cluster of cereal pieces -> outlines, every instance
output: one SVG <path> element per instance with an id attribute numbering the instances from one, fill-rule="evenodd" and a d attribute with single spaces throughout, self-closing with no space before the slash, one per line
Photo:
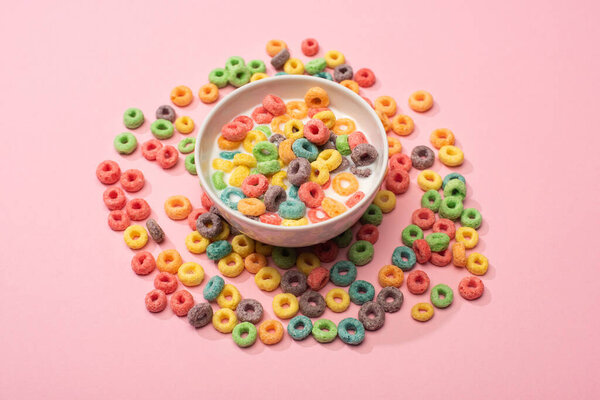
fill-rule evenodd
<path id="1" fill-rule="evenodd" d="M 274 225 L 295 226 L 321 222 L 339 215 L 358 203 L 365 195 L 360 189 L 359 178 L 366 178 L 372 173 L 368 166 L 376 161 L 379 153 L 362 132 L 357 131 L 354 121 L 349 118 L 337 118 L 328 107 L 330 102 L 327 92 L 318 86 L 307 91 L 304 101 L 290 101 L 286 103 L 276 95 L 267 95 L 253 111 L 251 116 L 239 116 L 223 126 L 217 144 L 221 150 L 218 158 L 213 159 L 211 180 L 213 186 L 227 206 L 261 222 Z M 325 190 L 330 186 L 335 193 L 344 199 L 344 203 L 326 195 Z M 271 125 L 259 125 L 254 128 L 254 123 Z M 237 150 L 241 146 L 245 152 Z M 311 118 L 303 123 L 305 117 Z M 230 175 L 226 183 L 226 174 Z"/>

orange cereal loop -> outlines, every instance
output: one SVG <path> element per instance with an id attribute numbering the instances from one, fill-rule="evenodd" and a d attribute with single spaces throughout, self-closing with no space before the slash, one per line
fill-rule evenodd
<path id="1" fill-rule="evenodd" d="M 279 53 L 282 49 L 287 48 L 287 45 L 284 41 L 280 40 L 274 39 L 269 41 L 268 41 L 266 45 L 266 50 L 267 54 L 271 57 L 273 57 Z"/>
<path id="2" fill-rule="evenodd" d="M 285 164 L 289 164 L 292 160 L 296 158 L 296 156 L 292 149 L 292 146 L 295 140 L 293 139 L 286 139 L 281 142 L 280 143 L 278 149 L 279 156 L 283 163 Z"/>
<path id="3" fill-rule="evenodd" d="M 286 105 L 287 114 L 292 118 L 301 120 L 307 116 L 308 107 L 304 101 L 289 101 Z"/>
<path id="4" fill-rule="evenodd" d="M 336 120 L 333 128 L 333 132 L 337 135 L 347 135 L 355 131 L 356 130 L 356 126 L 354 121 L 348 118 L 341 118 Z"/>
<path id="5" fill-rule="evenodd" d="M 400 153 L 402 149 L 402 145 L 400 141 L 396 138 L 388 136 L 387 138 L 388 144 L 388 157 L 390 157 L 395 154 Z"/>
<path id="6" fill-rule="evenodd" d="M 402 285 L 404 278 L 404 272 L 398 267 L 394 265 L 385 265 L 379 270 L 378 277 L 379 284 L 383 287 L 393 286 L 398 288 Z"/>
<path id="7" fill-rule="evenodd" d="M 375 99 L 374 104 L 375 109 L 379 109 L 383 111 L 389 118 L 395 115 L 397 107 L 396 101 L 392 97 L 388 96 L 381 96 Z"/>
<path id="8" fill-rule="evenodd" d="M 342 196 L 348 196 L 352 194 L 358 190 L 359 186 L 358 179 L 351 173 L 347 172 L 343 172 L 338 174 L 333 178 L 332 183 L 332 187 L 334 191 L 338 194 Z"/>
<path id="9" fill-rule="evenodd" d="M 184 263 L 178 251 L 174 249 L 168 249 L 161 252 L 158 256 L 156 260 L 157 269 L 161 272 L 167 272 L 173 274 L 177 274 L 179 267 Z"/>
<path id="10" fill-rule="evenodd" d="M 433 131 L 430 136 L 430 140 L 432 144 L 435 148 L 439 149 L 444 146 L 449 145 L 454 145 L 455 139 L 453 132 L 449 129 L 444 128 L 440 128 Z"/>
<path id="11" fill-rule="evenodd" d="M 193 100 L 193 95 L 191 89 L 186 86 L 182 85 L 174 88 L 171 92 L 170 97 L 172 102 L 176 105 L 180 107 L 184 107 L 190 104 Z"/>
<path id="12" fill-rule="evenodd" d="M 310 108 L 318 108 L 327 107 L 329 104 L 329 98 L 327 92 L 323 89 L 319 87 L 314 87 L 309 89 L 305 95 L 304 99 L 306 104 Z"/>
<path id="13" fill-rule="evenodd" d="M 388 116 L 380 110 L 376 109 L 375 111 L 379 118 L 382 124 L 385 131 L 388 132 L 391 128 L 391 123 Z"/>
<path id="14" fill-rule="evenodd" d="M 266 267 L 268 263 L 266 257 L 259 253 L 252 253 L 244 258 L 244 266 L 247 271 L 255 275 L 261 268 Z"/>
<path id="15" fill-rule="evenodd" d="M 423 90 L 419 90 L 411 94 L 408 101 L 409 106 L 413 111 L 420 112 L 425 112 L 432 108 L 433 104 L 433 99 L 432 95 L 428 92 Z"/>
<path id="16" fill-rule="evenodd" d="M 282 129 L 282 124 L 284 127 L 286 123 L 291 120 L 290 116 L 286 114 L 274 117 L 271 121 L 271 129 L 272 133 L 284 134 L 284 129 Z"/>
<path id="17" fill-rule="evenodd" d="M 266 212 L 266 208 L 264 202 L 259 199 L 255 198 L 245 198 L 238 201 L 237 209 L 243 214 L 247 216 L 260 216 Z"/>
<path id="18" fill-rule="evenodd" d="M 203 103 L 208 104 L 215 102 L 219 97 L 219 89 L 214 83 L 209 83 L 202 86 L 199 90 L 198 96 Z"/>
<path id="19" fill-rule="evenodd" d="M 166 213 L 168 217 L 174 220 L 179 220 L 186 219 L 192 210 L 192 206 L 188 198 L 184 197 L 186 196 L 179 195 L 169 197 L 165 202 L 164 207 Z"/>
<path id="20" fill-rule="evenodd" d="M 234 150 L 238 148 L 241 145 L 242 141 L 230 141 L 226 139 L 221 135 L 218 138 L 217 143 L 219 148 L 223 150 Z"/>
<path id="21" fill-rule="evenodd" d="M 467 263 L 466 248 L 464 244 L 464 243 L 459 242 L 455 242 L 452 246 L 452 254 L 453 264 L 457 267 L 466 267 Z"/>
<path id="22" fill-rule="evenodd" d="M 341 85 L 350 90 L 358 94 L 359 92 L 359 86 L 357 82 L 352 80 L 344 80 L 340 82 Z"/>
<path id="23" fill-rule="evenodd" d="M 391 126 L 392 129 L 397 135 L 404 136 L 410 135 L 414 130 L 414 123 L 412 119 L 408 116 L 399 114 L 392 119 Z"/>
<path id="24" fill-rule="evenodd" d="M 278 343 L 282 340 L 284 331 L 282 325 L 279 321 L 275 320 L 265 320 L 259 327 L 259 337 L 262 342 L 267 345 L 270 345 Z"/>
<path id="25" fill-rule="evenodd" d="M 328 216 L 332 218 L 338 216 L 346 211 L 346 206 L 340 202 L 329 197 L 325 197 L 322 202 L 321 206 L 323 210 Z"/>

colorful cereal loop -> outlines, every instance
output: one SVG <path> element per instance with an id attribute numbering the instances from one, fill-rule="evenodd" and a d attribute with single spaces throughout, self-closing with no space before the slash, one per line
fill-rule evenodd
<path id="1" fill-rule="evenodd" d="M 338 194 L 342 196 L 348 196 L 357 191 L 359 186 L 358 181 L 354 175 L 348 172 L 344 172 L 336 175 L 332 181 L 332 187 L 334 191 Z"/>
<path id="2" fill-rule="evenodd" d="M 333 128 L 333 132 L 338 135 L 347 135 L 355 131 L 356 130 L 356 126 L 354 121 L 348 118 L 339 118 L 341 119 L 337 119 Z"/>
<path id="3" fill-rule="evenodd" d="M 434 315 L 434 309 L 432 305 L 428 303 L 417 303 L 412 307 L 411 311 L 411 315 L 414 320 L 421 322 L 425 322 L 430 320 Z"/>

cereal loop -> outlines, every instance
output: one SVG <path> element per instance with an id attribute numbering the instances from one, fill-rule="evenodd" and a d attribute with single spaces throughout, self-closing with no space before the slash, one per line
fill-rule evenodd
<path id="1" fill-rule="evenodd" d="M 430 136 L 430 141 L 435 148 L 439 149 L 447 145 L 454 145 L 455 139 L 453 132 L 449 129 L 444 128 L 440 128 L 433 131 Z"/>
<path id="2" fill-rule="evenodd" d="M 356 81 L 352 80 L 344 80 L 340 82 L 341 85 L 357 94 L 359 93 L 359 85 Z"/>
<path id="3" fill-rule="evenodd" d="M 336 175 L 332 181 L 332 187 L 334 191 L 338 194 L 342 196 L 348 196 L 357 191 L 359 187 L 358 181 L 354 175 L 348 172 L 344 172 Z"/>
<path id="4" fill-rule="evenodd" d="M 379 284 L 383 287 L 393 286 L 394 287 L 399 288 L 402 284 L 404 280 L 404 272 L 398 267 L 394 265 L 385 265 L 379 270 L 378 277 Z"/>
<path id="5" fill-rule="evenodd" d="M 414 130 L 414 123 L 412 119 L 408 116 L 399 114 L 394 117 L 391 122 L 391 126 L 394 133 L 401 136 L 406 136 L 411 134 Z"/>
<path id="6" fill-rule="evenodd" d="M 333 132 L 338 135 L 346 135 L 351 133 L 355 131 L 356 127 L 355 122 L 352 120 L 348 118 L 339 118 L 341 119 L 337 119 L 333 128 Z"/>
<path id="7" fill-rule="evenodd" d="M 395 116 L 397 107 L 396 101 L 392 97 L 388 96 L 381 96 L 376 98 L 374 102 L 374 106 L 376 110 L 380 110 L 389 117 Z"/>
<path id="8" fill-rule="evenodd" d="M 325 197 L 322 202 L 321 205 L 324 211 L 329 217 L 333 218 L 343 213 L 347 210 L 346 206 L 340 202 L 329 197 Z"/>
<path id="9" fill-rule="evenodd" d="M 327 92 L 323 89 L 319 87 L 313 87 L 307 91 L 304 98 L 305 102 L 309 108 L 322 107 L 327 107 L 329 104 L 329 98 Z"/>
<path id="10" fill-rule="evenodd" d="M 259 337 L 262 342 L 267 345 L 271 345 L 279 343 L 283 339 L 284 330 L 282 325 L 279 321 L 275 320 L 265 320 L 259 327 Z"/>
<path id="11" fill-rule="evenodd" d="M 184 107 L 190 104 L 193 100 L 193 95 L 191 89 L 186 86 L 182 85 L 176 87 L 171 91 L 170 98 L 172 102 L 176 105 L 180 107 Z"/>
<path id="12" fill-rule="evenodd" d="M 174 220 L 179 220 L 186 219 L 192 210 L 192 205 L 187 197 L 179 195 L 169 197 L 166 201 L 165 200 L 164 209 L 168 217 Z"/>
<path id="13" fill-rule="evenodd" d="M 147 244 L 148 240 L 148 235 L 146 231 L 142 226 L 138 225 L 131 225 L 126 228 L 124 232 L 124 240 L 128 247 L 134 250 L 142 248 Z"/>
<path id="14" fill-rule="evenodd" d="M 433 317 L 434 313 L 434 309 L 432 305 L 428 303 L 418 303 L 413 306 L 411 310 L 411 314 L 412 318 L 420 322 L 424 322 L 428 321 Z"/>
<path id="15" fill-rule="evenodd" d="M 445 165 L 451 167 L 459 166 L 463 163 L 464 159 L 464 155 L 463 151 L 459 148 L 455 146 L 451 145 L 446 145 L 441 147 L 439 151 L 438 156 L 441 162 Z"/>
<path id="16" fill-rule="evenodd" d="M 156 261 L 157 265 L 157 269 L 162 272 L 167 272 L 171 274 L 177 274 L 179 269 L 183 262 L 181 256 L 177 250 L 173 249 L 168 249 L 161 252 L 158 256 Z"/>
<path id="17" fill-rule="evenodd" d="M 433 98 L 431 94 L 424 90 L 420 90 L 411 94 L 408 101 L 409 106 L 413 111 L 420 112 L 425 112 L 432 108 L 433 104 Z"/>

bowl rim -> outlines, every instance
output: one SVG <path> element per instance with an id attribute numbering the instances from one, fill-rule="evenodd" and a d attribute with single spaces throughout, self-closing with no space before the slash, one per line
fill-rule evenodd
<path id="1" fill-rule="evenodd" d="M 200 167 L 200 148 L 201 138 L 206 130 L 207 123 L 218 113 L 230 103 L 250 89 L 259 86 L 272 82 L 272 79 L 282 80 L 281 84 L 285 84 L 286 81 L 301 80 L 306 80 L 317 85 L 338 89 L 339 83 L 322 78 L 305 75 L 295 75 L 290 74 L 273 76 L 252 82 L 234 90 L 219 101 L 217 105 L 207 114 L 198 130 L 194 152 L 195 158 L 195 164 L 202 189 L 212 202 L 218 204 L 221 208 L 229 209 L 214 192 L 210 187 L 210 183 L 206 181 Z M 343 213 L 339 215 L 317 224 L 310 223 L 306 225 L 294 226 L 273 225 L 256 221 L 250 218 L 246 218 L 244 222 L 257 229 L 266 229 L 275 232 L 287 232 L 294 231 L 299 232 L 306 231 L 317 228 L 326 228 L 334 224 L 345 217 L 350 214 Z M 364 108 L 377 121 L 381 120 L 369 103 L 361 96 L 351 90 L 347 89 L 348 96 L 357 98 Z M 383 149 L 378 150 L 379 156 L 384 157 L 384 161 L 388 159 L 388 155 L 387 134 L 382 124 L 379 122 L 377 132 L 384 138 L 383 142 L 384 144 Z M 373 186 L 373 193 L 379 190 L 384 179 L 387 168 L 382 168 L 378 175 L 375 179 L 377 184 Z M 366 201 L 370 197 L 370 193 L 365 193 L 365 196 L 355 205 L 356 209 L 360 208 L 362 202 Z"/>

